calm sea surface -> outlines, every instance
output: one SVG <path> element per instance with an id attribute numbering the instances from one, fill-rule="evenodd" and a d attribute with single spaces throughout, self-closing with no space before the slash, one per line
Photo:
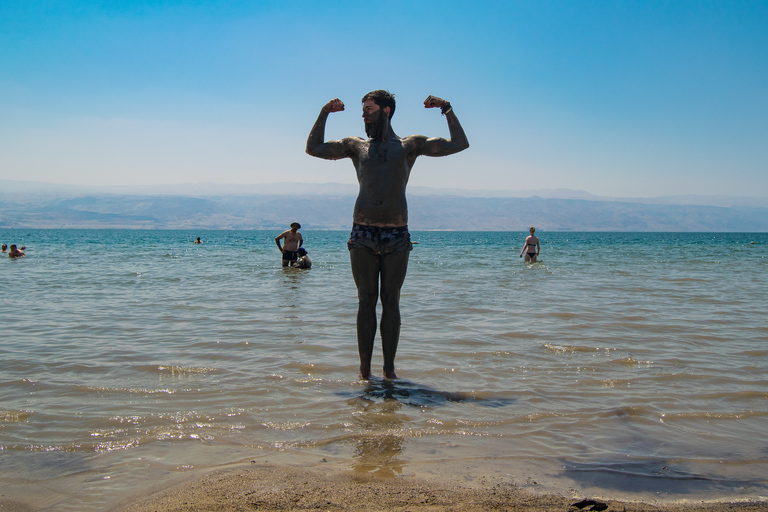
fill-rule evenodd
<path id="1" fill-rule="evenodd" d="M 397 362 L 399 381 L 358 381 L 355 329 L 356 297 L 345 244 L 348 232 L 302 230 L 314 267 L 310 270 L 282 269 L 271 231 L 0 230 L 0 242 L 28 246 L 26 259 L 0 259 L 3 300 L 0 309 L 0 495 L 28 502 L 37 510 L 108 510 L 159 485 L 229 463 L 268 461 L 382 475 L 451 479 L 468 485 L 506 482 L 543 492 L 557 490 L 599 496 L 668 500 L 768 498 L 768 234 L 592 233 L 538 233 L 542 242 L 541 262 L 530 266 L 518 258 L 526 233 L 460 232 L 417 232 L 401 302 L 403 325 Z M 373 367 L 381 369 L 380 344 L 377 340 Z"/>

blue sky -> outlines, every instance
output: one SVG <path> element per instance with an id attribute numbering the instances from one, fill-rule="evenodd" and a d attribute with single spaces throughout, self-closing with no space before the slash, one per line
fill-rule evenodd
<path id="1" fill-rule="evenodd" d="M 304 154 L 305 139 L 324 102 L 341 97 L 348 110 L 330 116 L 326 133 L 330 139 L 364 134 L 359 99 L 370 90 L 384 88 L 396 93 L 398 103 L 393 125 L 397 133 L 448 137 L 447 124 L 436 109 L 423 109 L 422 102 L 429 93 L 450 99 L 472 145 L 463 153 L 444 158 L 419 158 L 413 170 L 410 184 L 471 189 L 511 189 L 572 188 L 610 196 L 655 196 L 681 193 L 768 197 L 768 3 L 763 1 L 508 1 L 504 2 L 324 1 L 65 1 L 7 0 L 0 2 L 0 179 L 105 185 L 197 183 L 356 182 L 350 161 L 321 161 Z"/>

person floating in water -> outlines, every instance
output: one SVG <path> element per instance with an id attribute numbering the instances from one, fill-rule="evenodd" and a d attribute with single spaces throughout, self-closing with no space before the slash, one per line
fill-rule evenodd
<path id="1" fill-rule="evenodd" d="M 192 243 L 197 244 L 202 244 L 203 242 L 200 237 L 196 237 L 198 238 Z"/>
<path id="2" fill-rule="evenodd" d="M 275 241 L 282 254 L 282 266 L 286 267 L 296 262 L 297 258 L 296 250 L 302 246 L 303 242 L 302 234 L 297 231 L 302 227 L 297 221 L 290 224 L 291 230 L 286 230 L 275 238 Z M 281 246 L 280 239 L 285 239 L 284 246 Z"/>
<path id="3" fill-rule="evenodd" d="M 17 258 L 26 256 L 26 255 L 23 251 L 18 249 L 16 244 L 11 244 L 9 249 L 8 252 L 8 256 L 11 258 Z M 27 247 L 22 247 L 23 250 Z"/>
<path id="4" fill-rule="evenodd" d="M 8 244 L 2 244 L 1 248 L 1 252 L 3 253 L 7 253 L 8 246 L 6 245 Z"/>
<path id="5" fill-rule="evenodd" d="M 525 262 L 535 263 L 540 252 L 539 239 L 534 235 L 535 231 L 535 227 L 530 227 L 529 231 L 530 235 L 526 237 L 525 244 L 520 253 L 521 258 L 525 252 Z"/>
<path id="6" fill-rule="evenodd" d="M 312 263 L 309 257 L 308 257 L 306 249 L 301 247 L 296 250 L 297 260 L 291 266 L 295 268 L 308 269 L 312 267 Z"/>
<path id="7" fill-rule="evenodd" d="M 345 110 L 343 102 L 337 97 L 324 105 L 308 137 L 306 151 L 309 155 L 330 160 L 350 158 L 355 168 L 359 184 L 359 193 L 353 211 L 353 226 L 348 244 L 352 273 L 358 292 L 357 333 L 361 379 L 370 379 L 372 354 L 377 326 L 376 307 L 379 295 L 382 301 L 381 334 L 384 363 L 383 374 L 386 379 L 397 379 L 394 362 L 399 339 L 401 320 L 399 305 L 400 291 L 405 278 L 412 245 L 407 225 L 408 221 L 406 188 L 411 170 L 417 157 L 423 155 L 436 157 L 454 154 L 469 147 L 468 140 L 449 102 L 436 96 L 429 96 L 424 102 L 424 108 L 440 108 L 447 121 L 451 139 L 413 135 L 401 138 L 393 130 L 390 122 L 396 107 L 394 95 L 383 90 L 367 93 L 362 100 L 362 114 L 368 139 L 349 137 L 339 140 L 325 141 L 325 128 L 328 114 Z"/>

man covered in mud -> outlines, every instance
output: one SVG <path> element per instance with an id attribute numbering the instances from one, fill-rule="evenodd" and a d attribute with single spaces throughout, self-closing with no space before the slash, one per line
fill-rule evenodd
<path id="1" fill-rule="evenodd" d="M 395 96 L 383 89 L 367 93 L 362 100 L 363 118 L 368 139 L 348 137 L 341 140 L 325 141 L 325 126 L 329 113 L 344 111 L 344 104 L 337 97 L 324 105 L 308 137 L 306 151 L 309 155 L 330 160 L 350 158 L 356 170 L 359 186 L 359 193 L 354 207 L 352 232 L 348 243 L 353 277 L 358 291 L 357 335 L 360 360 L 360 379 L 369 379 L 371 374 L 371 362 L 376 331 L 376 305 L 380 294 L 382 302 L 381 334 L 384 363 L 383 372 L 386 379 L 396 379 L 394 362 L 399 338 L 401 320 L 399 308 L 400 290 L 405 279 L 410 251 L 412 247 L 407 225 L 408 216 L 405 190 L 411 170 L 418 156 L 444 156 L 459 152 L 469 147 L 468 141 L 449 101 L 430 95 L 424 102 L 425 108 L 440 108 L 448 123 L 450 139 L 412 135 L 402 138 L 396 135 L 390 123 L 395 110 Z"/>

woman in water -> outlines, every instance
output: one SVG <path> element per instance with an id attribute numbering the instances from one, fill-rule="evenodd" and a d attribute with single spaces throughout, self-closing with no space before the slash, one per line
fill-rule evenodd
<path id="1" fill-rule="evenodd" d="M 529 231 L 530 231 L 530 235 L 526 237 L 525 244 L 521 251 L 520 256 L 521 258 L 525 252 L 525 262 L 535 263 L 539 254 L 540 250 L 539 239 L 534 235 L 535 231 L 535 227 L 531 227 Z"/>

